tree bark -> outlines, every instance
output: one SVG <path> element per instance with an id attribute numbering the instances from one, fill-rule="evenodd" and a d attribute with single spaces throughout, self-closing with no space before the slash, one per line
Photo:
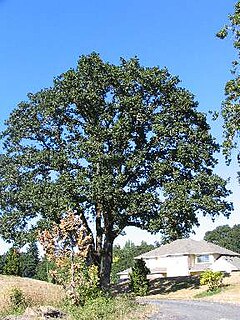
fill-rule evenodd
<path id="1" fill-rule="evenodd" d="M 102 253 L 101 256 L 101 260 L 100 279 L 100 285 L 102 289 L 107 290 L 109 289 L 110 283 L 110 273 L 111 275 L 112 258 L 113 244 L 114 238 L 110 236 L 112 235 L 106 234 L 108 235 L 105 235 Z"/>
<path id="2" fill-rule="evenodd" d="M 98 202 L 96 205 L 96 242 L 95 247 L 97 259 L 100 265 L 100 260 L 102 248 L 103 235 L 102 222 L 102 216 L 101 212 L 100 205 Z"/>

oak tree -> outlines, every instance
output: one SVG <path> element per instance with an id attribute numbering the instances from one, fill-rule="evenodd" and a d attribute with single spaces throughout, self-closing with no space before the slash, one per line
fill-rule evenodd
<path id="1" fill-rule="evenodd" d="M 121 59 L 119 66 L 105 63 L 98 54 L 94 53 L 79 58 L 76 69 L 70 69 L 54 79 L 52 87 L 28 95 L 28 100 L 19 103 L 6 122 L 6 129 L 1 136 L 4 150 L 0 157 L 0 180 L 1 202 L 0 230 L 2 237 L 16 241 L 24 241 L 29 233 L 39 229 L 50 228 L 53 221 L 58 223 L 69 208 L 80 215 L 84 225 L 94 239 L 94 256 L 100 271 L 100 279 L 102 287 L 107 287 L 110 281 L 113 242 L 127 226 L 134 226 L 154 232 L 160 231 L 172 240 L 190 233 L 193 226 L 198 225 L 198 214 L 209 215 L 213 218 L 220 214 L 229 215 L 232 208 L 225 198 L 229 193 L 226 187 L 226 182 L 212 172 L 217 161 L 213 154 L 220 149 L 210 133 L 205 115 L 197 110 L 198 105 L 191 93 L 179 86 L 179 79 L 169 73 L 167 69 L 141 66 L 137 58 L 127 60 Z"/>
<path id="2" fill-rule="evenodd" d="M 228 35 L 232 41 L 237 53 L 236 59 L 232 63 L 232 71 L 233 78 L 226 83 L 225 88 L 225 94 L 226 98 L 222 105 L 222 114 L 224 121 L 224 152 L 229 161 L 231 150 L 236 147 L 238 151 L 238 155 L 237 157 L 239 165 L 240 163 L 239 141 L 240 131 L 240 77 L 239 73 L 240 53 L 240 1 L 237 1 L 235 5 L 235 9 L 233 14 L 229 15 L 229 24 L 224 26 L 216 35 L 221 39 L 225 39 Z"/>
<path id="3" fill-rule="evenodd" d="M 233 251 L 236 252 L 240 253 L 240 224 L 232 226 L 231 228 L 229 225 L 225 225 L 219 226 L 213 230 L 212 231 L 208 231 L 205 233 L 204 240 L 208 241 L 228 249 Z"/>

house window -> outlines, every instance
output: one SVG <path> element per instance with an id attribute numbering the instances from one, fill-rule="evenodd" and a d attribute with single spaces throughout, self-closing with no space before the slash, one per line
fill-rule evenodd
<path id="1" fill-rule="evenodd" d="M 209 256 L 210 255 L 199 255 L 198 257 L 197 255 L 196 262 L 199 263 L 208 263 L 210 261 Z"/>

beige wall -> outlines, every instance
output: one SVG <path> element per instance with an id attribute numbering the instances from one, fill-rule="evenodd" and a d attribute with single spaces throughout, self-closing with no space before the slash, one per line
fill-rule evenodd
<path id="1" fill-rule="evenodd" d="M 201 265 L 201 263 L 197 263 L 196 255 L 177 255 L 175 256 L 165 257 L 161 257 L 145 259 L 146 265 L 151 271 L 151 269 L 162 268 L 166 268 L 167 272 L 166 276 L 170 277 L 179 276 L 187 276 L 190 274 L 189 270 L 197 265 Z M 217 265 L 213 268 L 223 268 L 223 263 L 220 263 L 219 259 L 216 262 L 216 258 L 217 259 L 219 255 L 213 254 L 214 255 L 209 255 L 209 263 L 213 263 Z M 120 279 L 126 279 L 126 275 L 122 275 L 121 274 Z M 229 268 L 225 267 L 224 271 L 228 272 Z M 157 277 L 161 276 L 160 274 L 156 274 Z M 217 264 L 215 263 L 218 261 L 219 261 Z"/>
<path id="2" fill-rule="evenodd" d="M 176 276 L 184 276 L 189 275 L 189 261 L 188 256 L 173 256 L 169 257 L 165 257 L 155 258 L 146 259 L 146 265 L 150 270 L 156 268 L 166 268 L 167 270 L 167 276 L 171 277 Z"/>
<path id="3" fill-rule="evenodd" d="M 234 266 L 232 264 L 225 260 L 220 258 L 220 259 L 215 261 L 211 266 L 211 269 L 214 271 L 223 271 L 229 273 L 231 273 L 233 269 L 234 271 Z"/>
<path id="4" fill-rule="evenodd" d="M 181 276 L 185 276 L 189 275 L 188 256 L 173 256 L 169 257 L 169 263 L 167 267 L 167 275 L 168 277 Z"/>

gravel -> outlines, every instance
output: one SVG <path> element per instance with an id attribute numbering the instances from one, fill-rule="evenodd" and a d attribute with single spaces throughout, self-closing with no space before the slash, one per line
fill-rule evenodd
<path id="1" fill-rule="evenodd" d="M 211 302 L 201 301 L 164 300 L 153 301 L 146 301 L 144 302 L 155 304 L 159 307 L 159 312 L 149 318 L 152 320 L 240 320 L 240 305 L 227 304 Z"/>

